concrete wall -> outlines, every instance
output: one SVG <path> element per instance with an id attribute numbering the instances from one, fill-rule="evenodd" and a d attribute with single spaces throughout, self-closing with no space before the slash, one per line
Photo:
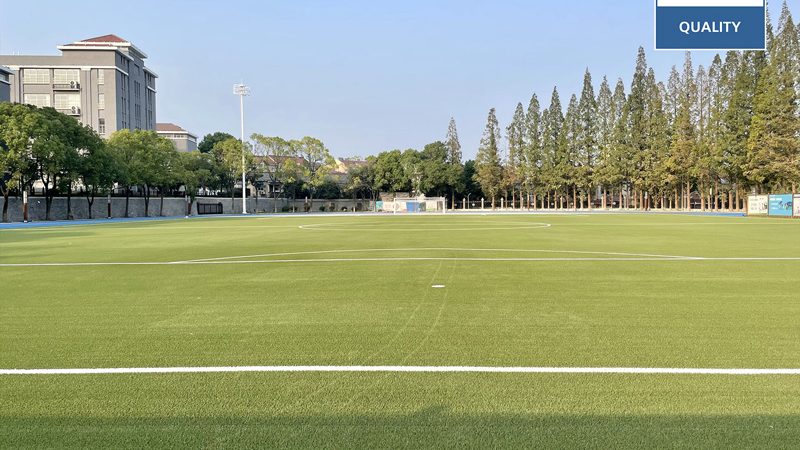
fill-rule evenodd
<path id="1" fill-rule="evenodd" d="M 281 212 L 284 206 L 293 206 L 300 212 L 304 211 L 304 199 L 292 201 L 281 199 L 262 199 L 249 198 L 248 203 L 248 212 L 265 213 L 272 213 L 277 202 L 277 212 Z M 185 216 L 186 204 L 184 198 L 164 198 L 163 215 L 161 211 L 161 204 L 158 196 L 150 199 L 149 217 L 168 216 Z M 324 205 L 327 211 L 332 203 L 338 213 L 343 207 L 350 211 L 360 202 L 363 209 L 371 210 L 372 202 L 346 200 L 315 200 L 311 212 L 320 212 L 319 208 Z M 197 214 L 197 203 L 222 203 L 224 214 L 241 214 L 241 198 L 234 199 L 233 205 L 230 198 L 205 198 L 198 198 L 192 206 L 192 215 Z M 45 221 L 46 206 L 44 197 L 29 197 L 29 221 Z M 88 204 L 85 197 L 76 196 L 71 199 L 71 219 L 89 219 Z M 51 220 L 67 220 L 67 197 L 55 197 L 51 207 Z M 22 198 L 10 197 L 9 202 L 9 221 L 14 222 L 23 222 L 23 205 Z M 129 217 L 144 217 L 144 198 L 131 196 L 129 206 Z M 93 205 L 92 212 L 93 218 L 107 218 L 107 197 L 97 197 Z M 124 217 L 125 209 L 125 197 L 113 197 L 112 202 L 112 217 L 119 218 Z M 3 201 L 0 197 L 0 212 L 3 206 Z"/>

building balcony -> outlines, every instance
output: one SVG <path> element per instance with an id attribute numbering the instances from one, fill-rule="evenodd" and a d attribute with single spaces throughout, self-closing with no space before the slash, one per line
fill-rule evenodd
<path id="1" fill-rule="evenodd" d="M 69 83 L 53 83 L 53 91 L 80 91 L 80 83 L 74 81 Z"/>
<path id="2" fill-rule="evenodd" d="M 72 108 L 62 109 L 57 109 L 58 112 L 66 115 L 73 116 L 80 116 L 81 114 L 81 109 L 78 107 L 70 107 Z"/>

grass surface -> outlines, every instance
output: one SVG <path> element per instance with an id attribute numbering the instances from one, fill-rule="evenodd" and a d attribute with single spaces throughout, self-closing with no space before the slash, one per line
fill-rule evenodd
<path id="1" fill-rule="evenodd" d="M 797 287 L 800 260 L 685 259 L 690 258 L 800 258 L 800 222 L 786 220 L 672 215 L 452 215 L 445 216 L 265 217 L 166 221 L 0 231 L 0 264 L 170 262 L 177 264 L 30 266 L 0 266 L 0 368 L 59 368 L 256 365 L 468 365 L 487 366 L 800 368 L 800 294 Z M 338 373 L 244 373 L 216 374 L 0 376 L 0 447 L 290 446 L 343 447 L 472 446 L 789 447 L 800 441 L 800 378 L 796 376 Z"/>

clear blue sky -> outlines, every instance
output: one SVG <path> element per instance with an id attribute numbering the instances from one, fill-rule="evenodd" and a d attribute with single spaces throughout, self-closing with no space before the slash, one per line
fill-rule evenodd
<path id="1" fill-rule="evenodd" d="M 444 137 L 450 116 L 456 119 L 465 157 L 474 157 L 489 107 L 496 107 L 502 127 L 506 125 L 517 102 L 526 104 L 534 91 L 546 105 L 554 85 L 558 85 L 564 104 L 580 87 L 584 69 L 589 66 L 597 86 L 605 73 L 612 81 L 621 76 L 628 86 L 637 48 L 643 45 L 659 79 L 664 79 L 672 65 L 682 63 L 682 52 L 653 52 L 653 2 L 649 0 L 625 1 L 419 1 L 210 1 L 140 0 L 134 3 L 87 0 L 73 2 L 0 0 L 0 53 L 57 54 L 56 45 L 108 33 L 119 34 L 149 54 L 149 65 L 158 75 L 157 121 L 177 123 L 200 135 L 220 129 L 239 135 L 238 101 L 231 92 L 233 84 L 242 80 L 252 87 L 252 96 L 246 100 L 246 134 L 254 132 L 291 138 L 309 135 L 321 138 L 336 156 L 367 155 L 394 148 L 415 148 Z M 695 62 L 707 64 L 713 53 L 696 52 Z M 796 18 L 800 18 L 800 0 L 788 2 Z M 778 17 L 780 2 L 772 2 L 773 19 Z"/>

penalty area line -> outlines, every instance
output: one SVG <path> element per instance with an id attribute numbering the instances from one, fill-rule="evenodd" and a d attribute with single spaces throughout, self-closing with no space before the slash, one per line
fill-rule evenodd
<path id="1" fill-rule="evenodd" d="M 706 375 L 729 375 L 746 376 L 769 375 L 800 375 L 800 369 L 777 368 L 773 369 L 739 368 L 658 368 L 636 367 L 499 367 L 477 366 L 222 366 L 212 367 L 150 367 L 128 368 L 73 368 L 51 369 L 0 369 L 0 375 L 83 375 L 106 374 L 149 374 L 214 373 L 274 372 L 283 373 L 321 372 L 358 373 L 507 373 L 529 374 L 623 374 Z"/>

